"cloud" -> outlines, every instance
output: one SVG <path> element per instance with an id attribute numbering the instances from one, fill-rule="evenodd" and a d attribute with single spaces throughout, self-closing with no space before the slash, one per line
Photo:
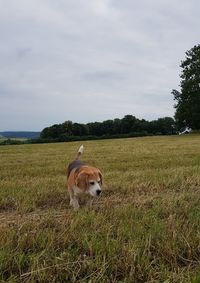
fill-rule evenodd
<path id="1" fill-rule="evenodd" d="M 185 51 L 198 44 L 200 19 L 198 14 L 200 3 L 196 0 L 142 1 L 123 0 L 80 1 L 48 0 L 43 1 L 35 0 L 10 0 L 6 1 L 0 0 L 1 7 L 0 14 L 0 34 L 1 38 L 0 55 L 0 89 L 0 112 L 1 130 L 40 130 L 45 126 L 70 119 L 79 122 L 84 122 L 121 117 L 128 113 L 132 114 L 141 118 L 152 119 L 165 116 L 172 116 L 174 112 L 173 105 L 173 98 L 170 93 L 172 88 L 177 88 L 179 84 L 180 62 L 184 59 Z"/>
<path id="2" fill-rule="evenodd" d="M 21 58 L 25 57 L 33 50 L 29 47 L 25 47 L 21 48 L 16 48 L 16 52 L 18 57 Z"/>
<path id="3" fill-rule="evenodd" d="M 83 78 L 84 79 L 90 83 L 92 84 L 94 83 L 98 83 L 98 84 L 102 82 L 103 83 L 108 83 L 114 81 L 122 80 L 123 79 L 123 75 L 119 73 L 112 71 L 104 70 L 106 71 L 100 71 L 90 72 L 84 73 Z"/>

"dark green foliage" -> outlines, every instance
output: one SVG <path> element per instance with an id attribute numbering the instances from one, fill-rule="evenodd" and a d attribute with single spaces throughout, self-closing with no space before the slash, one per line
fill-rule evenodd
<path id="1" fill-rule="evenodd" d="M 21 144 L 25 143 L 25 141 L 17 140 L 13 140 L 9 138 L 5 140 L 4 139 L 1 143 L 0 141 L 0 145 L 14 145 Z"/>
<path id="2" fill-rule="evenodd" d="M 138 119 L 134 116 L 130 115 L 126 115 L 124 118 L 120 119 L 108 120 L 101 122 L 95 122 L 86 124 L 72 123 L 71 121 L 67 121 L 61 124 L 54 125 L 46 128 L 42 131 L 40 136 L 42 140 L 49 140 L 68 141 L 81 140 L 86 139 L 86 140 L 99 138 L 103 139 L 108 138 L 113 138 L 130 137 L 157 134 L 165 135 L 170 134 L 175 134 L 175 123 L 173 119 L 169 117 L 161 118 L 157 120 L 153 121 L 147 121 L 143 119 L 142 120 Z"/>
<path id="3" fill-rule="evenodd" d="M 186 52 L 186 60 L 182 61 L 180 66 L 182 70 L 180 77 L 181 77 L 180 88 L 181 88 L 180 92 L 176 90 L 172 90 L 172 94 L 174 95 L 174 99 L 176 102 L 175 108 L 176 108 L 175 118 L 178 126 L 180 128 L 185 126 L 189 126 L 193 129 L 200 129 L 200 45 L 198 45 L 193 47 L 193 48 Z"/>
<path id="4" fill-rule="evenodd" d="M 74 123 L 70 121 L 67 121 L 61 124 L 55 124 L 49 127 L 44 128 L 41 133 L 39 138 L 23 140 L 10 139 L 2 140 L 0 143 L 0 145 L 27 144 L 43 143 L 60 142 L 67 142 L 89 140 L 106 139 L 123 138 L 136 137 L 156 135 L 167 135 L 176 134 L 175 123 L 174 119 L 169 117 L 162 118 L 152 121 L 141 120 L 131 115 L 127 115 L 121 119 L 108 120 L 101 122 L 96 122 L 85 124 Z"/>

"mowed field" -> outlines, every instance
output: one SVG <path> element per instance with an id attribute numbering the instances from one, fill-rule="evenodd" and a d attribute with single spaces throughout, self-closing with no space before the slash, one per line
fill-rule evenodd
<path id="1" fill-rule="evenodd" d="M 133 283 L 148 282 L 159 282 L 164 283 L 179 282 L 200 282 L 200 135 L 153 137 L 83 142 L 84 148 L 83 160 L 101 169 L 104 176 L 104 182 L 102 195 L 94 200 L 93 204 L 89 206 L 89 199 L 82 197 L 80 210 L 76 213 L 69 206 L 69 198 L 66 187 L 66 164 L 72 160 L 81 144 L 81 142 L 48 144 L 5 146 L 0 146 L 0 282 L 129 282 Z"/>

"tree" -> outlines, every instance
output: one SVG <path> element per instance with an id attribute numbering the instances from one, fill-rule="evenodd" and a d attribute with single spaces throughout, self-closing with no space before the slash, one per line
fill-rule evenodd
<path id="1" fill-rule="evenodd" d="M 174 119 L 170 117 L 165 117 L 163 118 L 159 118 L 157 121 L 157 128 L 159 129 L 159 133 L 160 132 L 164 135 L 171 134 L 175 133 L 175 126 Z"/>
<path id="2" fill-rule="evenodd" d="M 99 136 L 103 135 L 101 124 L 103 123 L 97 122 L 91 122 L 93 123 L 88 123 L 87 125 L 89 129 L 89 135 Z"/>
<path id="3" fill-rule="evenodd" d="M 130 133 L 135 131 L 135 128 L 137 120 L 135 116 L 129 115 L 125 115 L 123 119 L 121 121 L 121 125 L 122 133 L 125 134 Z"/>
<path id="4" fill-rule="evenodd" d="M 87 136 L 89 134 L 89 130 L 87 125 L 76 123 L 74 123 L 72 129 L 73 136 Z"/>
<path id="5" fill-rule="evenodd" d="M 175 109 L 176 107 L 175 119 L 179 128 L 186 126 L 188 126 L 194 129 L 200 129 L 200 45 L 195 45 L 193 48 L 186 52 L 186 60 L 182 61 L 180 66 L 182 70 L 180 77 L 181 78 L 180 87 L 180 91 L 173 89 L 172 93 L 176 102 Z"/>
<path id="6" fill-rule="evenodd" d="M 104 121 L 101 123 L 102 131 L 104 134 L 105 135 L 112 135 L 113 133 L 113 120 L 107 120 L 105 121 Z"/>

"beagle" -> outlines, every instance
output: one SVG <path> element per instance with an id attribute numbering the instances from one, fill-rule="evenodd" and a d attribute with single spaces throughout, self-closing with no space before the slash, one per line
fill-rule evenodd
<path id="1" fill-rule="evenodd" d="M 82 193 L 88 194 L 94 197 L 100 195 L 101 191 L 102 179 L 102 174 L 98 168 L 92 167 L 87 165 L 83 162 L 79 160 L 80 157 L 83 152 L 83 144 L 79 149 L 76 157 L 75 160 L 70 163 L 67 168 L 67 185 L 70 197 L 70 205 L 76 210 L 80 209 L 79 208 L 78 196 Z"/>

